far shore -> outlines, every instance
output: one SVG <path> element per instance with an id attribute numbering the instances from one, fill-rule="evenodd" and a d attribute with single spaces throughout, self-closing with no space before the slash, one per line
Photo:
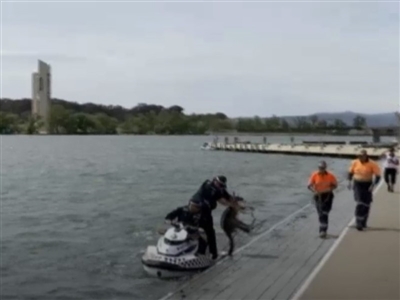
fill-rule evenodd
<path id="1" fill-rule="evenodd" d="M 310 136 L 324 137 L 351 138 L 364 137 L 372 140 L 372 135 L 368 134 L 338 134 L 316 133 L 311 132 L 307 133 L 295 132 L 274 132 L 258 133 L 228 132 L 213 132 L 215 133 L 201 134 L 183 134 L 179 135 L 155 134 L 44 134 L 46 133 L 38 134 L 0 134 L 0 136 L 38 136 L 42 137 L 59 136 L 120 136 L 142 136 L 167 137 L 171 136 L 178 137 L 191 136 L 216 137 L 220 138 L 229 137 L 258 137 L 281 136 L 287 137 Z M 381 136 L 381 138 L 391 138 L 395 139 L 397 137 L 393 135 L 394 136 Z"/>
<path id="2" fill-rule="evenodd" d="M 215 136 L 306 136 L 310 135 L 317 136 L 335 136 L 342 137 L 340 136 L 347 137 L 372 137 L 372 135 L 370 134 L 345 134 L 347 133 L 341 134 L 322 133 L 308 132 L 274 132 L 254 133 L 250 132 L 246 133 L 240 132 L 213 132 L 215 133 L 211 133 L 208 135 Z"/>

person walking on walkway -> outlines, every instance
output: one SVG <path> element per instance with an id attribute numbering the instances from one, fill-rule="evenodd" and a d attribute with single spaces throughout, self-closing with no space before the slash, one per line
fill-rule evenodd
<path id="1" fill-rule="evenodd" d="M 318 213 L 320 226 L 319 229 L 319 233 L 321 238 L 325 238 L 327 234 L 329 219 L 329 214 L 331 210 L 333 202 L 334 197 L 333 190 L 337 188 L 337 180 L 335 175 L 327 170 L 327 165 L 325 161 L 321 161 L 318 166 L 318 170 L 312 173 L 309 179 L 308 185 L 308 189 L 314 193 L 313 199 Z"/>
<path id="2" fill-rule="evenodd" d="M 367 227 L 367 222 L 369 217 L 370 207 L 373 200 L 373 191 L 375 186 L 380 182 L 381 172 L 379 165 L 368 157 L 366 150 L 362 150 L 360 153 L 359 158 L 353 161 L 350 166 L 348 174 L 348 178 L 349 182 L 348 187 L 350 190 L 352 187 L 354 194 L 354 198 L 356 202 L 355 216 L 356 220 L 356 228 L 360 231 Z"/>
<path id="3" fill-rule="evenodd" d="M 396 182 L 397 172 L 398 172 L 399 160 L 396 156 L 394 150 L 393 146 L 389 151 L 388 153 L 383 154 L 383 158 L 385 159 L 384 164 L 384 178 L 387 185 L 387 188 L 389 192 L 394 192 L 394 186 Z"/>

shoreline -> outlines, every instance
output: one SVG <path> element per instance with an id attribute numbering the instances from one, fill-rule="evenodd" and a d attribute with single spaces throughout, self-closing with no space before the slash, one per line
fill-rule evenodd
<path id="1" fill-rule="evenodd" d="M 82 134 L 74 134 L 52 133 L 38 133 L 34 134 L 20 133 L 10 133 L 8 134 L 0 133 L 0 136 L 208 136 L 212 137 L 219 136 L 219 137 L 224 136 L 230 137 L 235 136 L 267 136 L 306 136 L 310 135 L 317 136 L 321 136 L 354 137 L 372 137 L 372 134 L 345 134 L 347 133 L 339 134 L 326 133 L 314 132 L 265 132 L 261 133 L 255 132 L 210 132 L 212 133 L 196 134 L 189 133 L 185 134 L 133 134 L 135 133 L 129 134 L 122 133 L 104 134 L 105 133 L 99 134 L 94 133 Z M 384 135 L 380 137 L 391 137 L 396 138 L 396 135 Z"/>
<path id="2" fill-rule="evenodd" d="M 342 137 L 346 138 L 350 137 L 362 137 L 371 138 L 373 135 L 365 134 L 351 134 L 353 135 L 345 134 L 332 134 L 312 133 L 314 132 L 306 133 L 289 133 L 285 132 L 279 133 L 271 132 L 273 133 L 223 133 L 201 134 L 138 134 L 27 134 L 23 133 L 19 134 L 0 134 L 0 137 L 7 136 L 39 136 L 43 137 L 50 136 L 138 136 L 171 137 L 188 136 L 221 137 L 262 137 L 277 136 L 292 137 L 300 136 L 337 137 Z M 380 137 L 396 139 L 396 136 L 389 135 L 385 135 Z"/>
<path id="3" fill-rule="evenodd" d="M 216 132 L 209 135 L 216 136 L 304 136 L 308 135 L 321 136 L 343 136 L 350 137 L 359 136 L 368 137 L 372 137 L 372 135 L 370 134 L 335 134 L 327 133 L 305 132 L 276 132 L 254 133 L 250 133 L 252 132 L 246 133 L 241 132 L 239 133 L 230 133 Z"/>

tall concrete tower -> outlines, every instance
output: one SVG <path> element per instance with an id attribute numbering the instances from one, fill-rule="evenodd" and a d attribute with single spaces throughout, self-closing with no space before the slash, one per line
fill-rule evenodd
<path id="1" fill-rule="evenodd" d="M 51 70 L 50 65 L 38 59 L 38 71 L 32 74 L 32 115 L 40 117 L 44 122 L 46 134 L 49 132 L 49 121 L 51 105 Z"/>
<path id="2" fill-rule="evenodd" d="M 400 111 L 398 111 L 396 112 L 397 120 L 397 134 L 396 139 L 397 137 L 397 141 L 400 145 Z"/>

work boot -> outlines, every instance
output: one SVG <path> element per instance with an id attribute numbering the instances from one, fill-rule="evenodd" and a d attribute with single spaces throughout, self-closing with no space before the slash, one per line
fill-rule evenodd
<path id="1" fill-rule="evenodd" d="M 362 222 L 361 221 L 361 225 L 363 228 L 367 228 L 367 220 L 366 220 Z"/>

